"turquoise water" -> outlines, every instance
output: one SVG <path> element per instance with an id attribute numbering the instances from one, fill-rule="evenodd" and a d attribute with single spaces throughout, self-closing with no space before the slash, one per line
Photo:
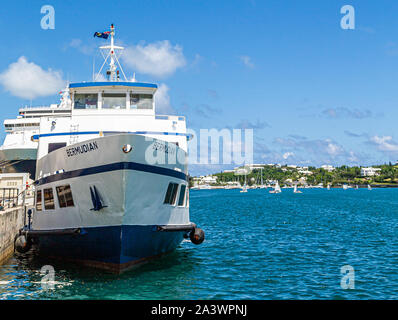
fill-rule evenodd
<path id="1" fill-rule="evenodd" d="M 174 253 L 120 275 L 114 275 L 90 269 L 38 260 L 34 254 L 12 259 L 0 268 L 0 298 L 5 299 L 398 299 L 398 189 L 350 190 L 303 189 L 303 194 L 293 194 L 292 189 L 283 189 L 282 194 L 270 194 L 265 190 L 256 189 L 245 194 L 235 190 L 206 190 L 190 191 L 191 219 L 206 231 L 206 240 L 202 245 L 196 246 L 185 240 Z M 45 291 L 41 285 L 40 267 L 46 264 L 53 264 L 55 271 L 55 289 Z M 355 273 L 355 289 L 342 289 L 340 268 L 345 265 L 353 266 Z"/>

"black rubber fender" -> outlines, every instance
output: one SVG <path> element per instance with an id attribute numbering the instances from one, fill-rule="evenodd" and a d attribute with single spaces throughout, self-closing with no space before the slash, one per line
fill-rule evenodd
<path id="1" fill-rule="evenodd" d="M 203 230 L 199 228 L 194 228 L 190 233 L 190 238 L 191 242 L 197 245 L 201 244 L 205 239 L 205 234 Z"/>

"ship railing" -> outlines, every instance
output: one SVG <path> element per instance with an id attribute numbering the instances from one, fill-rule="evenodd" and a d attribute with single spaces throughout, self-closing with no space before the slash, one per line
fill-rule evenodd
<path id="1" fill-rule="evenodd" d="M 172 120 L 181 121 L 185 121 L 185 117 L 184 116 L 180 116 L 164 115 L 155 115 L 155 119 L 158 120 Z"/>

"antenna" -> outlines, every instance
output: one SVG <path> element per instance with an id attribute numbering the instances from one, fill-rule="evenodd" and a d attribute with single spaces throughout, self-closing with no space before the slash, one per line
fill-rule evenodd
<path id="1" fill-rule="evenodd" d="M 92 81 L 95 81 L 95 54 L 93 57 L 93 62 L 92 77 Z"/>
<path id="2" fill-rule="evenodd" d="M 110 31 L 111 41 L 110 45 L 105 46 L 101 46 L 100 49 L 105 50 L 109 50 L 107 55 L 104 58 L 104 62 L 94 80 L 95 81 L 97 80 L 105 64 L 108 60 L 110 58 L 109 64 L 109 68 L 106 72 L 109 81 L 119 81 L 120 76 L 118 75 L 119 73 L 117 69 L 117 65 L 122 73 L 125 80 L 126 81 L 128 81 L 126 77 L 116 54 L 117 49 L 118 50 L 122 50 L 125 48 L 123 47 L 114 45 L 114 41 L 115 29 L 113 24 L 111 24 Z"/>

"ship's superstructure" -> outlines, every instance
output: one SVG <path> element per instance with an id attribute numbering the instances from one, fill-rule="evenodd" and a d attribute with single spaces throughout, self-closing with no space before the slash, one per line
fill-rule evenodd
<path id="1" fill-rule="evenodd" d="M 36 163 L 38 143 L 32 140 L 32 136 L 39 133 L 40 129 L 40 122 L 42 117 L 50 117 L 55 118 L 71 116 L 71 101 L 69 97 L 69 90 L 68 88 L 60 92 L 62 94 L 60 103 L 48 106 L 32 107 L 24 107 L 19 109 L 19 115 L 14 119 L 7 119 L 3 122 L 6 135 L 2 146 L 0 146 L 0 170 L 4 173 L 18 173 L 29 172 L 31 180 L 35 178 Z"/>

